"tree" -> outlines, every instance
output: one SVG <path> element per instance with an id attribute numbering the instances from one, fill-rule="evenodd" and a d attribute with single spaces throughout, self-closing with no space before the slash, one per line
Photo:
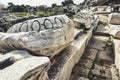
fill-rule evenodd
<path id="1" fill-rule="evenodd" d="M 64 0 L 66 1 L 62 1 L 62 5 L 65 6 L 70 4 L 74 4 L 73 0 Z"/>
<path id="2" fill-rule="evenodd" d="M 57 5 L 58 4 L 54 3 L 53 2 L 52 7 L 56 7 Z"/>
<path id="3" fill-rule="evenodd" d="M 9 2 L 8 4 L 8 8 L 7 8 L 11 13 L 12 11 L 12 9 L 14 5 L 12 2 Z"/>

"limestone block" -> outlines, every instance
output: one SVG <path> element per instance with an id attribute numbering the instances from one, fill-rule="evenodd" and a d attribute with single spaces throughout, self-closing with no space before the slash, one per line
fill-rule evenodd
<path id="1" fill-rule="evenodd" d="M 110 27 L 110 35 L 111 35 L 115 38 L 120 39 L 120 25 L 109 25 Z"/>
<path id="2" fill-rule="evenodd" d="M 39 80 L 37 79 L 42 80 L 42 79 L 45 80 L 45 78 L 47 78 L 46 74 L 48 69 L 49 69 L 50 65 L 50 63 L 49 58 L 45 57 L 36 57 L 26 53 L 28 51 L 18 51 L 20 50 L 16 51 L 18 50 L 11 52 L 5 55 L 1 56 L 2 57 L 4 58 L 0 59 L 3 60 L 8 57 L 9 59 L 9 57 L 13 56 L 12 57 L 14 56 L 14 59 L 18 59 L 17 61 L 13 62 L 14 63 L 10 65 L 5 67 L 0 70 L 0 80 Z M 0 64 L 2 64 L 1 61 L 0 62 Z M 8 65 L 10 62 L 9 60 Z M 4 60 L 3 62 L 5 62 L 7 64 Z M 19 53 L 16 52 L 21 52 Z M 23 54 L 24 52 L 24 56 Z M 9 55 L 11 54 L 11 56 Z"/>
<path id="3" fill-rule="evenodd" d="M 45 17 L 41 18 L 37 18 L 24 21 L 25 22 L 18 23 L 12 26 L 8 31 L 10 33 L 24 32 L 33 31 L 39 31 L 37 32 L 41 31 L 46 30 L 46 31 L 50 29 L 53 30 L 65 29 L 65 28 L 69 27 L 69 28 L 74 26 L 73 21 L 70 19 L 65 15 L 57 15 L 55 16 Z"/>
<path id="4" fill-rule="evenodd" d="M 116 67 L 119 71 L 119 75 L 120 73 L 120 40 L 116 39 L 113 39 L 114 48 L 115 58 L 115 63 Z"/>
<path id="5" fill-rule="evenodd" d="M 16 49 L 26 49 L 32 51 L 37 54 L 39 55 L 43 55 L 53 57 L 55 55 L 71 43 L 74 39 L 74 26 L 73 21 L 66 16 L 64 15 L 59 15 L 57 16 L 47 17 L 43 18 L 39 18 L 25 21 L 26 22 L 16 24 L 8 30 L 8 33 L 0 33 L 0 49 L 3 53 L 4 52 Z"/>
<path id="6" fill-rule="evenodd" d="M 8 53 L 4 54 L 2 54 L 0 56 L 0 69 L 2 69 L 8 66 L 13 64 L 15 62 L 22 59 L 33 56 L 31 55 L 25 50 L 15 50 Z"/>
<path id="7" fill-rule="evenodd" d="M 84 50 L 92 36 L 92 33 L 95 26 L 92 26 L 92 28 L 86 32 L 86 34 L 79 35 L 76 40 L 75 40 L 67 47 L 62 51 L 62 55 L 59 57 L 57 57 L 56 64 L 55 64 L 52 66 L 51 67 L 49 71 L 48 70 L 50 80 L 70 80 L 70 77 L 72 70 L 76 63 L 78 63 L 79 60 L 83 54 Z"/>
<path id="8" fill-rule="evenodd" d="M 75 27 L 79 27 L 77 28 L 82 27 L 83 27 L 87 29 L 89 29 L 92 22 L 92 14 L 91 14 L 88 12 L 83 12 L 79 13 L 80 18 L 79 16 L 79 18 L 74 18 L 73 20 L 75 24 Z"/>
<path id="9" fill-rule="evenodd" d="M 110 24 L 114 24 L 117 25 L 115 24 L 120 25 L 120 13 L 111 13 L 109 17 L 109 22 Z"/>

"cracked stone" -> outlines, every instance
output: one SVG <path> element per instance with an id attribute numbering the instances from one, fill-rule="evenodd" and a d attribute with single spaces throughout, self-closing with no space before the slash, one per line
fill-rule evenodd
<path id="1" fill-rule="evenodd" d="M 80 77 L 79 80 L 90 80 L 88 78 Z"/>
<path id="2" fill-rule="evenodd" d="M 104 50 L 104 49 L 106 45 L 106 43 L 101 40 L 94 38 L 93 38 L 90 44 L 91 47 L 99 50 Z"/>
<path id="3" fill-rule="evenodd" d="M 98 54 L 98 59 L 101 59 L 106 61 L 113 62 L 114 61 L 112 56 L 110 55 L 112 55 L 111 52 L 104 51 L 100 51 Z"/>
<path id="4" fill-rule="evenodd" d="M 111 70 L 112 69 L 109 68 L 105 69 L 105 73 L 101 75 L 101 76 L 105 77 L 109 79 L 111 78 Z"/>
<path id="5" fill-rule="evenodd" d="M 94 74 L 98 76 L 102 75 L 101 74 L 101 70 L 104 68 L 102 66 L 95 64 L 94 65 L 94 69 L 92 69 L 92 74 Z"/>
<path id="6" fill-rule="evenodd" d="M 81 59 L 78 64 L 78 65 L 83 66 L 90 69 L 92 67 L 93 61 L 92 61 L 88 59 Z"/>
<path id="7" fill-rule="evenodd" d="M 73 70 L 73 72 L 79 75 L 86 76 L 86 78 L 88 74 L 90 70 L 90 69 L 80 66 L 76 66 Z"/>
<path id="8" fill-rule="evenodd" d="M 80 77 L 76 74 L 72 74 L 70 78 L 70 80 L 78 80 L 79 78 Z"/>
<path id="9" fill-rule="evenodd" d="M 108 79 L 112 78 L 111 77 L 111 75 L 110 68 L 103 66 L 102 66 L 95 64 L 93 71 L 92 69 L 92 74 L 96 74 L 95 75 L 104 77 Z"/>
<path id="10" fill-rule="evenodd" d="M 91 59 L 91 60 L 95 60 L 96 56 L 98 51 L 94 49 L 87 49 L 84 54 L 85 57 Z"/>

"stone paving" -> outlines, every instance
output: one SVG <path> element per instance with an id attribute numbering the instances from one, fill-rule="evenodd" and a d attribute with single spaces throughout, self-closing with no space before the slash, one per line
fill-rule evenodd
<path id="1" fill-rule="evenodd" d="M 112 80 L 111 73 L 111 66 L 114 62 L 114 57 L 112 46 L 110 42 L 110 38 L 109 37 L 97 36 L 93 36 L 93 37 L 89 43 L 79 62 L 74 66 L 71 76 L 70 80 Z"/>

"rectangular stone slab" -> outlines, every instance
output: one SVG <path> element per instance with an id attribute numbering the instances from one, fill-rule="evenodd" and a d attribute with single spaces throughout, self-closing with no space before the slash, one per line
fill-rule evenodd
<path id="1" fill-rule="evenodd" d="M 120 13 L 111 13 L 109 17 L 109 23 L 111 24 L 120 25 Z"/>
<path id="2" fill-rule="evenodd" d="M 45 72 L 46 73 L 50 66 L 50 63 L 49 58 L 45 57 L 40 57 L 30 56 L 32 57 L 25 58 L 16 62 L 10 66 L 1 70 L 0 71 L 0 79 L 3 80 L 37 80 L 37 79 L 41 80 L 44 76 Z"/>
<path id="3" fill-rule="evenodd" d="M 115 38 L 120 39 L 120 25 L 115 25 L 109 24 L 110 29 L 110 33 L 109 34 L 113 36 Z"/>
<path id="4" fill-rule="evenodd" d="M 115 64 L 117 69 L 118 69 L 120 75 L 120 40 L 112 38 L 114 46 L 114 51 L 115 55 L 114 53 L 115 57 Z"/>

